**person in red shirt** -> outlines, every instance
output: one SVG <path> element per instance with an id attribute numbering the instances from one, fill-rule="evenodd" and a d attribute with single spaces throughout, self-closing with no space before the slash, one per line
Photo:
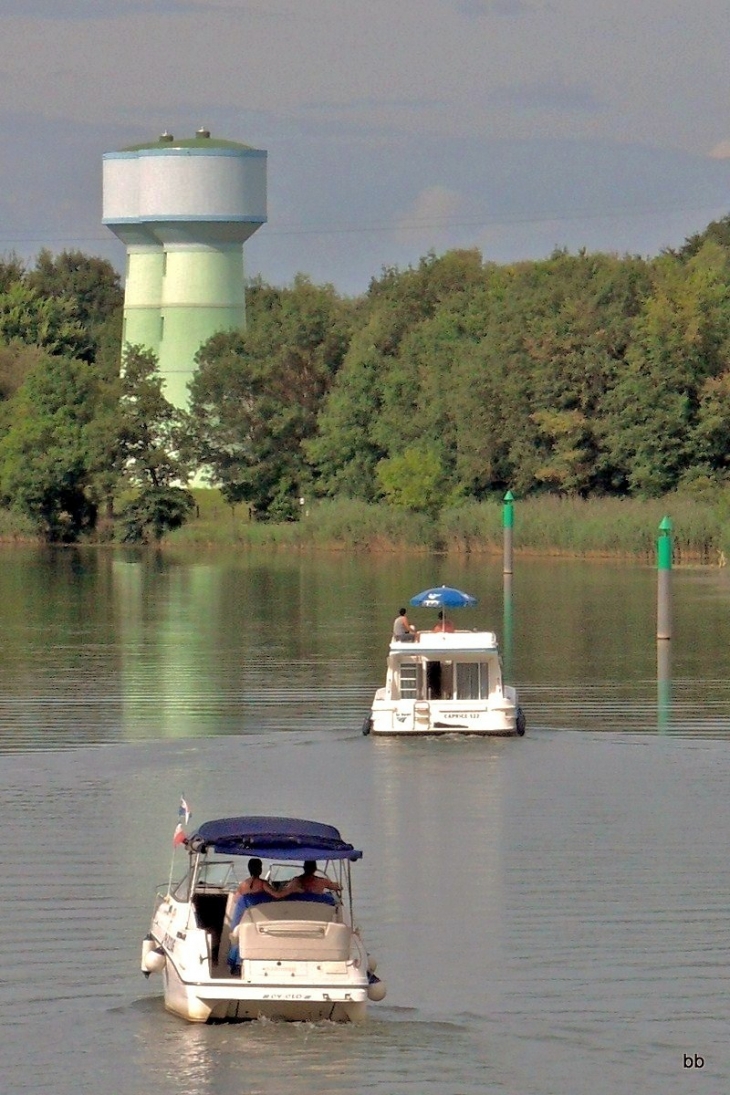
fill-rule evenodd
<path id="1" fill-rule="evenodd" d="M 454 632 L 455 628 L 452 622 L 445 617 L 443 611 L 439 611 L 438 616 L 438 621 L 433 630 L 436 632 Z"/>

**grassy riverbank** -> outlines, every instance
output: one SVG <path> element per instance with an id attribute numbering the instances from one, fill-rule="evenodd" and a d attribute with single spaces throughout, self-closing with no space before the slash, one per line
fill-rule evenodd
<path id="1" fill-rule="evenodd" d="M 27 543 L 34 543 L 38 541 L 37 533 L 30 519 L 21 515 L 0 508 L 0 543 L 12 544 Z"/>
<path id="2" fill-rule="evenodd" d="M 307 502 L 299 521 L 282 523 L 251 522 L 246 505 L 228 506 L 216 490 L 196 489 L 196 511 L 185 526 L 165 538 L 163 545 L 205 549 L 260 546 L 296 550 L 318 549 L 381 552 L 442 552 L 500 554 L 503 549 L 502 502 L 468 503 L 446 509 L 433 518 L 384 503 L 373 505 L 351 500 Z M 570 557 L 626 557 L 653 563 L 659 524 L 666 515 L 672 520 L 675 563 L 723 565 L 730 556 L 730 497 L 720 495 L 705 499 L 675 493 L 656 500 L 612 499 L 587 500 L 541 496 L 514 502 L 514 554 L 555 555 Z M 40 543 L 28 520 L 0 509 L 0 543 Z"/>
<path id="3" fill-rule="evenodd" d="M 197 515 L 166 541 L 177 546 L 260 546 L 381 551 L 431 551 L 500 553 L 503 545 L 501 502 L 472 503 L 445 509 L 435 519 L 385 504 L 371 505 L 349 500 L 317 502 L 304 506 L 301 521 L 279 524 L 250 522 L 245 506 L 227 507 L 216 491 L 196 491 Z M 585 500 L 544 496 L 515 501 L 514 551 L 544 555 L 630 557 L 653 562 L 659 525 L 665 515 L 672 519 L 675 562 L 720 565 L 730 553 L 730 501 L 723 496 L 705 500 L 677 494 L 650 501 L 607 499 Z"/>

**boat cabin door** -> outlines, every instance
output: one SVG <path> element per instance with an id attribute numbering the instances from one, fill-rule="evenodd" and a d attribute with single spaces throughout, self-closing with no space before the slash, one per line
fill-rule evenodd
<path id="1" fill-rule="evenodd" d="M 427 661 L 426 666 L 426 698 L 430 700 L 451 700 L 454 696 L 454 666 L 452 660 L 444 661 Z"/>

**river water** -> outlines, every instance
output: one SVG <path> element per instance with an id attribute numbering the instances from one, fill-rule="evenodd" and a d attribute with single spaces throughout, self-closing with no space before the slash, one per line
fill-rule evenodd
<path id="1" fill-rule="evenodd" d="M 655 572 L 639 566 L 517 560 L 512 588 L 504 595 L 499 560 L 288 555 L 190 556 L 11 549 L 0 566 L 0 802 L 4 836 L 0 880 L 0 1092 L 143 1095 L 357 1095 L 371 1091 L 431 1095 L 666 1095 L 730 1090 L 729 1002 L 730 782 L 730 582 L 724 570 L 675 570 L 671 659 L 656 656 Z M 159 979 L 143 979 L 138 960 L 156 886 L 170 876 L 171 840 L 181 793 L 193 809 L 192 823 L 236 813 L 292 814 L 333 823 L 366 854 L 355 870 L 357 918 L 389 990 L 363 1027 L 262 1023 L 197 1027 L 172 1017 L 162 1008 Z M 376 740 L 359 732 L 375 687 L 382 683 L 387 639 L 396 609 L 422 587 L 443 582 L 467 588 L 481 601 L 463 620 L 499 631 L 509 680 L 518 686 L 529 727 L 523 740 Z M 415 621 L 428 627 L 430 614 L 413 611 Z"/>

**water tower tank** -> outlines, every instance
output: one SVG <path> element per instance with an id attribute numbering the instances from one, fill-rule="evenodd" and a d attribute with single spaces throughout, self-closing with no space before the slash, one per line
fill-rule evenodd
<path id="1" fill-rule="evenodd" d="M 266 219 L 266 152 L 235 142 L 213 138 L 202 128 L 191 138 L 180 140 L 165 132 L 158 140 L 103 155 L 103 222 L 123 241 L 127 250 L 123 343 L 148 347 L 157 355 L 167 398 L 178 407 L 188 406 L 187 385 L 195 369 L 194 357 L 201 344 L 217 332 L 241 328 L 245 322 L 243 244 Z"/>

